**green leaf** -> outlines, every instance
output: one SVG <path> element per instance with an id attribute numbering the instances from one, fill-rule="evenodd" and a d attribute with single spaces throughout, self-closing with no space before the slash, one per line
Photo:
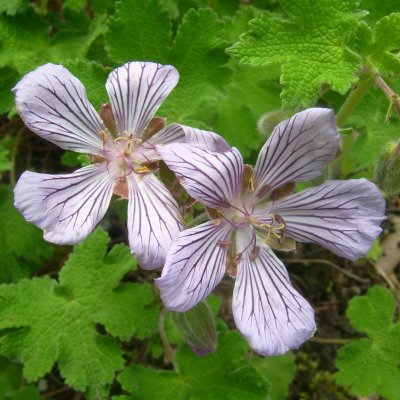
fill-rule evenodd
<path id="1" fill-rule="evenodd" d="M 266 112 L 280 108 L 279 92 L 280 90 L 279 85 L 273 79 L 276 72 L 272 68 L 269 72 L 264 68 L 244 66 L 236 66 L 231 81 L 225 88 L 226 92 L 224 97 L 218 103 L 217 108 L 218 112 L 215 120 L 212 125 L 216 132 L 217 132 L 227 139 L 230 145 L 237 147 L 245 158 L 249 156 L 252 150 L 257 150 L 262 143 L 266 141 L 266 137 L 261 135 L 257 128 L 257 122 Z"/>
<path id="2" fill-rule="evenodd" d="M 14 98 L 13 94 L 11 90 L 17 81 L 19 76 L 18 72 L 13 69 L 14 68 L 5 67 L 0 69 L 0 87 L 2 88 L 2 92 L 0 98 L 0 114 L 4 114 L 10 111 L 14 106 Z"/>
<path id="3" fill-rule="evenodd" d="M 233 146 L 237 147 L 246 159 L 252 151 L 258 149 L 260 145 L 266 138 L 261 135 L 257 128 L 257 123 L 262 115 L 281 106 L 279 97 L 280 87 L 277 81 L 279 77 L 279 71 L 277 67 L 263 68 L 240 65 L 235 61 L 231 60 L 230 67 L 233 72 L 231 78 L 223 90 L 223 94 L 218 100 L 216 107 L 217 112 L 215 118 L 210 124 L 213 130 L 223 136 Z M 232 18 L 226 19 L 225 36 L 229 42 L 234 42 L 246 28 L 248 21 L 260 12 L 250 6 L 242 6 Z"/>
<path id="4" fill-rule="evenodd" d="M 42 21 L 37 15 L 32 11 L 13 17 L 9 17 L 0 15 L 0 68 L 7 67 L 18 73 L 7 85 L 7 91 L 13 87 L 22 76 L 35 68 L 48 62 L 63 64 L 67 61 L 85 57 L 91 45 L 106 29 L 104 16 L 100 16 L 92 20 L 85 19 L 86 24 L 82 31 L 77 32 L 73 28 L 70 32 L 66 29 L 62 30 L 55 35 L 51 34 L 52 27 L 47 23 Z M 12 97 L 9 97 L 9 103 L 5 105 L 0 103 L 3 109 L 10 110 L 13 106 Z M 29 40 L 27 40 L 27 33 L 29 33 Z"/>
<path id="5" fill-rule="evenodd" d="M 189 347 L 185 345 L 180 348 L 176 356 L 176 362 L 179 368 L 179 374 L 175 372 L 157 370 L 137 365 L 128 368 L 120 375 L 119 380 L 124 389 L 134 394 L 133 399 L 157 400 L 161 399 L 170 400 L 190 399 L 195 400 L 209 400 L 222 399 L 229 400 L 244 399 L 248 400 L 265 399 L 267 395 L 269 386 L 266 380 L 259 375 L 253 367 L 249 365 L 245 357 L 248 347 L 242 338 L 235 332 L 227 332 L 223 330 L 219 336 L 219 346 L 217 352 L 201 357 L 196 356 Z"/>
<path id="6" fill-rule="evenodd" d="M 56 362 L 67 384 L 79 390 L 87 390 L 94 395 L 99 390 L 104 392 L 104 387 L 113 381 L 115 371 L 122 369 L 124 362 L 120 345 L 116 339 L 99 333 L 96 328 L 97 323 L 103 325 L 108 332 L 123 339 L 127 339 L 134 335 L 142 337 L 157 330 L 157 315 L 158 307 L 154 305 L 150 287 L 146 284 L 129 283 L 120 284 L 121 278 L 136 265 L 127 246 L 120 244 L 115 246 L 107 253 L 109 236 L 99 228 L 82 243 L 77 244 L 60 274 L 58 282 L 47 277 L 19 281 L 17 285 L 4 285 L 0 287 L 0 329 L 5 330 L 0 342 L 2 353 L 9 357 L 21 359 L 24 364 L 24 374 L 28 381 L 34 381 L 50 371 Z"/>
<path id="7" fill-rule="evenodd" d="M 53 252 L 53 246 L 43 241 L 41 230 L 26 221 L 13 206 L 13 194 L 11 189 L 7 186 L 0 186 L 0 219 L 2 222 L 0 225 L 0 258 L 1 262 L 0 275 L 0 283 L 19 281 L 19 279 L 30 276 L 30 274 L 42 266 L 44 261 L 48 260 L 51 256 Z"/>
<path id="8" fill-rule="evenodd" d="M 11 16 L 17 15 L 16 14 L 24 11 L 28 8 L 29 4 L 29 0 L 0 0 L 0 14 L 4 13 Z"/>
<path id="9" fill-rule="evenodd" d="M 225 18 L 225 32 L 226 40 L 233 44 L 236 40 L 237 41 L 242 33 L 247 30 L 248 25 L 249 21 L 256 17 L 258 15 L 262 14 L 262 12 L 254 7 L 246 5 L 240 8 L 236 12 L 231 18 Z"/>
<path id="10" fill-rule="evenodd" d="M 74 34 L 65 30 L 52 37 L 51 32 L 51 25 L 41 21 L 37 15 L 32 12 L 23 15 L 19 15 L 15 17 L 6 17 L 4 16 L 0 18 L 0 42 L 2 46 L 2 50 L 0 54 L 0 67 L 7 66 L 15 68 L 19 73 L 26 73 L 38 66 L 48 62 L 55 62 L 62 63 L 70 59 L 74 59 L 84 57 L 94 40 L 105 31 L 104 22 L 104 18 L 98 18 L 91 21 L 86 34 Z M 29 41 L 25 34 L 29 31 Z"/>
<path id="11" fill-rule="evenodd" d="M 354 11 L 358 5 L 357 0 L 281 0 L 282 5 L 289 19 L 282 19 L 266 14 L 251 21 L 249 25 L 249 31 L 242 36 L 238 42 L 227 50 L 229 54 L 237 58 L 243 63 L 260 66 L 264 66 L 276 63 L 282 64 L 281 84 L 285 85 L 281 95 L 284 107 L 289 108 L 306 107 L 314 104 L 317 99 L 322 84 L 329 84 L 333 90 L 344 94 L 353 82 L 357 81 L 356 72 L 361 68 L 361 58 L 347 47 L 352 33 L 358 26 L 359 22 Z"/>
<path id="12" fill-rule="evenodd" d="M 252 360 L 252 364 L 261 375 L 267 379 L 271 386 L 269 399 L 274 400 L 284 400 L 288 398 L 289 390 L 289 386 L 293 379 L 296 372 L 295 358 L 293 352 L 289 352 L 284 355 L 273 357 L 264 357 L 254 356 Z"/>
<path id="13" fill-rule="evenodd" d="M 397 53 L 400 48 L 400 13 L 394 13 L 388 16 L 386 16 L 379 21 L 378 21 L 373 32 L 372 39 L 372 43 L 366 55 L 368 62 L 372 64 L 381 74 L 387 74 L 400 73 L 400 59 Z"/>
<path id="14" fill-rule="evenodd" d="M 5 357 L 0 357 L 0 392 L 2 396 L 1 399 L 6 400 L 39 400 L 43 399 L 38 390 L 34 385 L 26 384 L 22 377 L 22 367 L 18 364 L 10 362 Z"/>
<path id="15" fill-rule="evenodd" d="M 400 399 L 399 385 L 400 379 L 399 361 L 400 357 L 400 323 L 393 322 L 396 305 L 395 299 L 387 289 L 377 286 L 368 290 L 367 295 L 354 297 L 350 302 L 347 311 L 347 315 L 354 328 L 367 334 L 366 338 L 360 339 L 346 345 L 339 350 L 336 362 L 339 371 L 336 375 L 337 382 L 341 385 L 350 385 L 353 393 L 360 396 L 370 396 L 376 393 L 390 400 L 396 400 Z"/>
<path id="16" fill-rule="evenodd" d="M 370 168 L 372 172 L 372 167 L 376 165 L 377 160 L 383 146 L 389 141 L 399 139 L 400 121 L 396 116 L 385 123 L 387 111 L 389 107 L 389 102 L 385 95 L 377 88 L 371 88 L 361 101 L 348 120 L 348 124 L 354 128 L 359 132 L 359 136 L 355 143 L 348 151 L 347 156 L 354 160 L 358 168 Z"/>
<path id="17" fill-rule="evenodd" d="M 366 20 L 373 23 L 386 16 L 393 12 L 400 12 L 400 3 L 396 0 L 387 0 L 383 1 L 379 0 L 361 0 L 361 8 L 364 10 L 368 10 L 369 14 L 366 16 Z"/>
<path id="18" fill-rule="evenodd" d="M 106 35 L 106 47 L 109 54 L 118 65 L 129 61 L 151 61 L 163 63 L 166 60 L 169 46 L 172 25 L 168 17 L 168 13 L 163 10 L 157 0 L 124 0 L 116 3 L 116 17 L 110 18 L 108 26 L 109 29 Z"/>
<path id="19" fill-rule="evenodd" d="M 190 10 L 184 17 L 178 31 L 168 58 L 168 62 L 176 67 L 180 74 L 180 80 L 177 87 L 171 93 L 161 108 L 160 113 L 168 117 L 171 122 L 189 123 L 193 121 L 203 121 L 204 106 L 210 112 L 221 95 L 221 88 L 229 82 L 230 71 L 226 66 L 228 59 L 225 53 L 223 44 L 224 24 L 211 9 L 201 9 L 197 11 Z"/>
<path id="20" fill-rule="evenodd" d="M 62 5 L 63 9 L 69 9 L 75 11 L 79 11 L 83 10 L 86 6 L 87 5 L 87 1 L 85 0 L 65 0 Z"/>

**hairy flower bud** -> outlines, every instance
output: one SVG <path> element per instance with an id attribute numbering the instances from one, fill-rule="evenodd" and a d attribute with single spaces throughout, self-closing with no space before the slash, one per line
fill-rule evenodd
<path id="1" fill-rule="evenodd" d="M 174 320 L 185 341 L 197 355 L 201 356 L 216 350 L 217 344 L 217 336 L 214 316 L 207 305 L 203 302 L 202 302 L 189 311 L 184 313 L 174 313 Z"/>
<path id="2" fill-rule="evenodd" d="M 390 194 L 394 194 L 400 191 L 400 142 L 395 143 L 391 142 L 386 144 L 383 148 L 378 161 L 375 173 L 377 182 L 386 192 Z"/>

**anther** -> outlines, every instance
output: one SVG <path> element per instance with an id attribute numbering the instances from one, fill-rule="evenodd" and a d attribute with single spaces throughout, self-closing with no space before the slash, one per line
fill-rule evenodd
<path id="1" fill-rule="evenodd" d="M 254 180 L 252 176 L 249 181 L 249 188 L 250 192 L 254 192 L 255 189 L 254 184 Z"/>
<path id="2" fill-rule="evenodd" d="M 223 212 L 219 209 L 216 210 L 217 215 L 221 218 L 225 217 L 224 216 Z"/>
<path id="3" fill-rule="evenodd" d="M 102 149 L 104 148 L 104 144 L 108 141 L 108 137 L 105 131 L 103 130 L 102 129 L 99 133 L 101 137 L 102 141 L 101 148 Z"/>
<path id="4" fill-rule="evenodd" d="M 150 169 L 149 168 L 145 166 L 142 166 L 138 168 L 134 171 L 137 173 L 142 174 L 150 172 Z"/>

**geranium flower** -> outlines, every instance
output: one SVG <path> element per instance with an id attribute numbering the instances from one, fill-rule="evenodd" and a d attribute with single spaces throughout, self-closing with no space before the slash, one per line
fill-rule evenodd
<path id="1" fill-rule="evenodd" d="M 155 149 L 155 145 L 186 141 L 218 151 L 230 148 L 223 139 L 212 133 L 179 125 L 171 125 L 152 135 L 160 121 L 152 118 L 161 104 L 178 82 L 179 74 L 173 66 L 146 62 L 130 62 L 110 73 L 106 86 L 111 104 L 103 108 L 100 117 L 88 100 L 82 83 L 61 65 L 46 64 L 27 74 L 14 88 L 17 109 L 29 129 L 63 149 L 91 154 L 94 163 L 71 174 L 51 175 L 25 171 L 15 187 L 15 206 L 26 219 L 44 230 L 44 238 L 48 241 L 60 244 L 74 244 L 84 239 L 94 228 L 103 217 L 109 205 L 113 192 L 128 198 L 128 223 L 129 241 L 132 252 L 136 254 L 142 267 L 151 269 L 162 266 L 168 249 L 172 241 L 184 227 L 177 203 L 166 188 L 153 174 L 152 162 L 161 159 Z"/>
<path id="2" fill-rule="evenodd" d="M 315 333 L 314 310 L 291 284 L 286 268 L 274 254 L 273 249 L 287 251 L 295 249 L 295 241 L 318 243 L 338 255 L 353 260 L 366 254 L 381 231 L 379 224 L 384 218 L 384 199 L 374 184 L 364 179 L 355 179 L 343 181 L 328 181 L 320 186 L 283 197 L 293 187 L 293 183 L 314 178 L 321 174 L 324 165 L 335 157 L 339 137 L 332 110 L 313 108 L 299 113 L 278 125 L 260 152 L 254 171 L 244 165 L 240 153 L 235 149 L 230 152 L 220 154 L 185 144 L 161 147 L 159 151 L 170 169 L 177 174 L 188 193 L 207 207 L 211 220 L 196 227 L 181 232 L 171 246 L 160 278 L 156 280 L 161 292 L 161 297 L 167 308 L 180 312 L 188 310 L 208 295 L 221 280 L 226 270 L 236 278 L 232 303 L 234 319 L 238 328 L 256 352 L 265 355 L 276 355 L 298 347 Z"/>

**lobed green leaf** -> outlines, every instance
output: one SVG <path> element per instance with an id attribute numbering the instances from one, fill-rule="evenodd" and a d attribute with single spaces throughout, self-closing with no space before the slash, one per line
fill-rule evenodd
<path id="1" fill-rule="evenodd" d="M 265 66 L 277 63 L 282 65 L 281 83 L 284 87 L 281 95 L 284 107 L 289 108 L 307 107 L 316 103 L 322 84 L 329 84 L 333 90 L 344 94 L 357 79 L 356 74 L 361 66 L 361 58 L 349 48 L 351 34 L 355 31 L 359 24 L 355 10 L 359 3 L 357 0 L 335 0 L 331 1 L 323 0 L 280 0 L 288 19 L 283 19 L 267 14 L 263 15 L 252 20 L 249 25 L 249 31 L 242 35 L 238 42 L 227 50 L 229 54 L 238 59 L 243 63 L 259 66 Z"/>
<path id="2" fill-rule="evenodd" d="M 58 282 L 48 277 L 21 280 L 17 285 L 0 285 L 0 329 L 4 331 L 0 343 L 2 353 L 9 357 L 20 359 L 24 364 L 24 376 L 31 382 L 50 372 L 56 361 L 61 374 L 68 384 L 76 389 L 93 393 L 104 391 L 104 387 L 112 382 L 116 371 L 122 369 L 124 361 L 120 344 L 115 338 L 97 332 L 97 324 L 103 325 L 108 332 L 123 339 L 127 339 L 136 334 L 141 337 L 157 330 L 158 307 L 154 303 L 149 285 L 129 284 L 120 284 L 121 278 L 136 266 L 127 246 L 117 245 L 107 254 L 109 237 L 100 227 L 82 243 L 77 245 L 60 273 Z"/>
<path id="3" fill-rule="evenodd" d="M 362 396 L 370 396 L 377 393 L 390 400 L 396 400 L 400 399 L 399 385 L 400 377 L 399 363 L 400 355 L 400 322 L 393 323 L 396 301 L 386 288 L 376 286 L 368 290 L 367 295 L 354 297 L 349 304 L 347 315 L 350 321 L 355 328 L 367 334 L 367 338 L 359 339 L 341 348 L 338 353 L 336 364 L 339 371 L 336 375 L 337 382 L 341 385 L 349 385 L 354 394 Z"/>

